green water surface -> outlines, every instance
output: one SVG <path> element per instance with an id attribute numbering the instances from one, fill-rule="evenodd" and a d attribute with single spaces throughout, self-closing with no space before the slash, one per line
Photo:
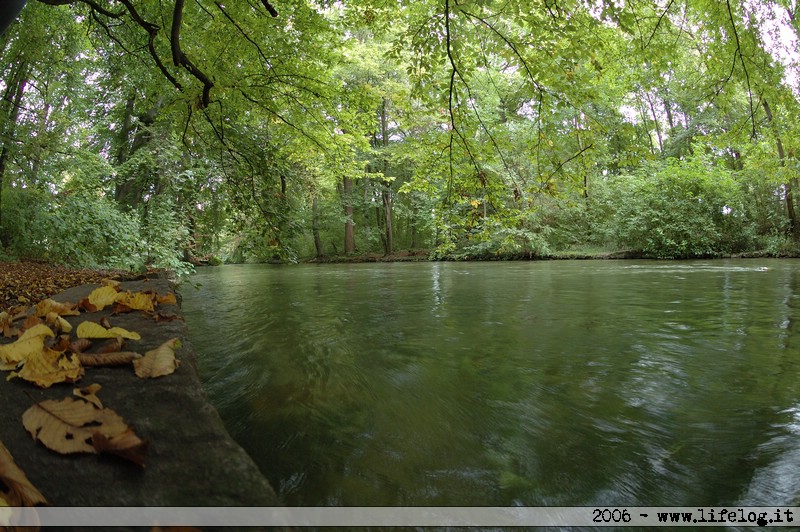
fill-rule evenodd
<path id="1" fill-rule="evenodd" d="M 719 505 L 798 505 L 800 494 L 800 262 L 791 259 L 687 262 L 585 261 L 268 266 L 244 265 L 201 269 L 182 290 L 184 313 L 199 357 L 201 377 L 234 438 L 243 445 L 288 505 L 551 506 L 613 505 L 672 506 Z"/>

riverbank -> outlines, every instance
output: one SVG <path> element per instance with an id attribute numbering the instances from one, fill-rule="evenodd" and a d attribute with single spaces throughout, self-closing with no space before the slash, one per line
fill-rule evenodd
<path id="1" fill-rule="evenodd" d="M 314 257 L 299 261 L 305 263 L 331 264 L 354 263 L 403 262 L 450 261 L 475 261 L 479 262 L 529 260 L 621 260 L 625 259 L 644 260 L 665 260 L 646 256 L 640 252 L 625 250 L 582 250 L 578 249 L 553 253 L 545 255 L 515 254 L 494 255 L 461 259 L 451 258 L 433 258 L 430 251 L 426 250 L 404 251 L 386 255 L 376 253 Z M 759 258 L 796 258 L 800 257 L 797 253 L 772 253 L 765 251 L 754 251 L 744 253 L 687 258 L 674 260 L 740 259 Z"/>
<path id="2" fill-rule="evenodd" d="M 0 418 L 0 438 L 26 476 L 52 506 L 106 506 L 129 507 L 160 506 L 277 506 L 281 504 L 268 482 L 248 455 L 229 435 L 219 415 L 209 401 L 198 376 L 196 355 L 180 312 L 179 297 L 159 306 L 159 316 L 141 311 L 114 314 L 110 307 L 98 312 L 82 312 L 80 316 L 63 316 L 75 329 L 80 322 L 108 320 L 112 326 L 139 333 L 141 340 L 128 340 L 125 349 L 143 354 L 177 337 L 182 346 L 175 352 L 180 364 L 173 374 L 151 379 L 138 378 L 131 367 L 84 367 L 85 374 L 77 384 L 57 384 L 43 389 L 17 378 L 0 382 L 0 399 L 4 413 Z M 147 445 L 142 467 L 113 454 L 59 454 L 34 441 L 23 426 L 22 416 L 33 404 L 72 396 L 73 388 L 99 384 L 101 388 L 97 395 L 105 407 L 117 413 Z M 167 279 L 145 279 L 121 282 L 121 289 L 134 292 L 153 291 L 160 295 L 175 294 L 173 286 Z M 77 303 L 87 297 L 99 284 L 83 284 L 51 295 L 55 301 Z M 73 277 L 54 266 L 42 287 L 57 287 L 58 283 L 84 277 Z M 6 282 L 3 293 L 26 294 L 25 287 Z M 86 353 L 97 352 L 102 342 L 96 342 Z M 9 343 L 14 339 L 0 338 L 0 345 Z M 49 270 L 36 267 L 41 275 Z"/>

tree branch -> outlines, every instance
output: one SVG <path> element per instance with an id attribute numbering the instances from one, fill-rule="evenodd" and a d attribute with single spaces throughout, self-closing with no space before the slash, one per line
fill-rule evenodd
<path id="1" fill-rule="evenodd" d="M 749 75 L 747 69 L 741 49 L 741 45 L 731 5 L 730 0 L 726 0 L 726 5 L 736 44 L 735 57 L 738 57 L 743 69 L 748 92 L 750 113 L 752 127 L 751 138 L 755 138 L 757 134 L 757 129 L 753 96 Z"/>
<path id="2" fill-rule="evenodd" d="M 277 17 L 278 13 L 276 9 L 270 4 L 268 0 L 262 0 L 262 3 L 272 17 Z"/>
<path id="3" fill-rule="evenodd" d="M 210 104 L 210 91 L 214 86 L 214 82 L 200 69 L 189 60 L 185 53 L 181 50 L 180 43 L 180 30 L 182 22 L 184 0 L 175 0 L 170 41 L 173 61 L 176 66 L 182 66 L 193 76 L 203 84 L 203 92 L 201 101 L 199 106 L 206 109 Z"/>
<path id="4" fill-rule="evenodd" d="M 83 3 L 91 7 L 92 10 L 105 16 L 116 19 L 121 18 L 124 14 L 124 12 L 114 12 L 102 7 L 92 0 L 37 0 L 41 3 L 54 6 L 63 5 L 69 5 L 77 3 Z"/>
<path id="5" fill-rule="evenodd" d="M 176 67 L 181 65 L 182 52 L 180 46 L 180 33 L 182 22 L 184 0 L 175 0 L 175 3 L 173 11 L 173 16 L 170 39 L 172 56 L 173 62 Z"/>

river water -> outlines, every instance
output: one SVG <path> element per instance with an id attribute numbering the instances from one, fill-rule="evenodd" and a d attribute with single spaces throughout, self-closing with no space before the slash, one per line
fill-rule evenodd
<path id="1" fill-rule="evenodd" d="M 800 492 L 800 262 L 791 260 L 681 261 L 568 261 L 489 263 L 415 263 L 289 266 L 247 265 L 200 269 L 182 289 L 184 312 L 205 386 L 234 438 L 248 451 L 288 506 L 584 506 L 798 505 Z"/>

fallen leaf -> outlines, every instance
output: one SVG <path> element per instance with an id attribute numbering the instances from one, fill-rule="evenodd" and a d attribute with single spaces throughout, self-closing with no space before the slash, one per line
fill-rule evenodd
<path id="1" fill-rule="evenodd" d="M 70 336 L 67 334 L 60 334 L 55 342 L 51 346 L 51 348 L 57 351 L 65 351 L 70 349 Z"/>
<path id="2" fill-rule="evenodd" d="M 47 500 L 32 484 L 28 479 L 25 474 L 15 463 L 12 456 L 6 447 L 0 441 L 0 502 L 7 506 L 33 506 L 43 504 L 47 504 Z"/>
<path id="3" fill-rule="evenodd" d="M 44 349 L 44 341 L 45 337 L 54 337 L 55 335 L 51 329 L 44 324 L 40 324 L 25 331 L 15 342 L 8 344 L 0 345 L 0 369 L 5 370 L 14 369 L 20 363 L 24 361 L 31 355 L 40 352 Z"/>
<path id="4" fill-rule="evenodd" d="M 32 328 L 42 323 L 42 320 L 38 317 L 34 315 L 29 315 L 25 320 L 21 326 L 21 330 L 24 331 L 28 329 Z"/>
<path id="5" fill-rule="evenodd" d="M 73 303 L 60 303 L 48 298 L 41 301 L 35 306 L 35 316 L 43 317 L 52 312 L 54 312 L 61 316 L 67 315 L 74 316 L 80 315 L 80 312 Z"/>
<path id="6" fill-rule="evenodd" d="M 96 394 L 102 387 L 99 383 L 94 383 L 85 387 L 73 389 L 73 395 L 89 402 L 99 409 L 103 408 L 102 403 Z"/>
<path id="7" fill-rule="evenodd" d="M 133 361 L 135 374 L 141 378 L 154 378 L 171 374 L 180 366 L 180 360 L 175 359 L 175 350 L 181 346 L 181 342 L 179 338 L 174 338 L 165 342 L 155 349 L 145 353 L 144 357 Z"/>
<path id="8" fill-rule="evenodd" d="M 145 459 L 148 446 L 148 442 L 141 440 L 130 428 L 124 432 L 110 437 L 98 431 L 93 433 L 92 438 L 92 444 L 96 451 L 114 454 L 130 461 L 143 468 L 145 467 Z"/>
<path id="9" fill-rule="evenodd" d="M 54 384 L 64 382 L 75 382 L 83 376 L 84 371 L 77 354 L 57 351 L 44 347 L 40 352 L 30 354 L 19 371 L 10 373 L 8 379 L 19 377 L 42 388 L 48 388 Z"/>
<path id="10" fill-rule="evenodd" d="M 112 338 L 119 336 L 129 339 L 140 340 L 141 336 L 137 332 L 128 331 L 119 327 L 112 327 L 108 330 L 98 323 L 89 321 L 84 321 L 78 325 L 76 333 L 79 338 Z"/>
<path id="11" fill-rule="evenodd" d="M 116 286 L 106 285 L 95 289 L 90 293 L 87 299 L 90 304 L 98 311 L 101 311 L 106 306 L 113 304 L 116 298 L 118 292 Z"/>
<path id="12" fill-rule="evenodd" d="M 135 360 L 142 358 L 141 354 L 135 352 L 125 351 L 118 351 L 109 353 L 93 354 L 80 353 L 78 356 L 80 363 L 85 367 L 95 367 L 116 366 L 129 365 Z"/>
<path id="13" fill-rule="evenodd" d="M 100 348 L 98 352 L 101 353 L 108 353 L 122 351 L 125 344 L 124 338 L 118 336 L 112 339 L 108 339 Z"/>
<path id="14" fill-rule="evenodd" d="M 179 320 L 183 321 L 183 318 L 179 315 L 174 313 L 170 313 L 156 312 L 153 318 L 157 322 L 170 322 L 175 320 Z"/>
<path id="15" fill-rule="evenodd" d="M 129 313 L 134 311 L 135 309 L 130 308 L 123 304 L 119 303 L 115 303 L 112 308 L 112 314 L 115 315 Z"/>
<path id="16" fill-rule="evenodd" d="M 9 338 L 17 336 L 20 334 L 20 330 L 12 325 L 12 316 L 7 312 L 0 312 L 0 328 L 2 328 L 3 335 L 5 338 Z"/>
<path id="17" fill-rule="evenodd" d="M 109 329 L 112 327 L 107 317 L 103 316 L 105 317 L 100 318 L 99 322 L 98 323 L 102 326 L 107 329 Z"/>
<path id="18" fill-rule="evenodd" d="M 98 409 L 92 404 L 83 400 L 67 397 L 61 400 L 46 400 L 32 406 L 23 413 L 22 421 L 25 428 L 33 438 L 52 450 L 62 454 L 112 452 L 133 461 L 142 467 L 144 462 L 133 458 L 143 455 L 148 443 L 138 438 L 120 416 L 115 412 L 107 408 Z M 130 457 L 125 454 L 126 445 L 130 453 Z"/>
<path id="19" fill-rule="evenodd" d="M 90 340 L 85 338 L 79 338 L 74 341 L 70 342 L 69 346 L 69 350 L 74 353 L 81 353 L 93 345 Z"/>
<path id="20" fill-rule="evenodd" d="M 165 295 L 157 295 L 156 300 L 159 305 L 171 304 L 176 305 L 177 301 L 176 297 L 174 293 L 171 292 Z"/>
<path id="21" fill-rule="evenodd" d="M 63 332 L 68 333 L 72 331 L 72 325 L 58 313 L 50 311 L 45 318 L 46 323 L 52 327 L 57 332 Z"/>
<path id="22" fill-rule="evenodd" d="M 88 298 L 85 298 L 79 302 L 78 307 L 82 311 L 93 313 L 98 311 L 97 307 L 93 304 L 89 302 Z"/>
<path id="23" fill-rule="evenodd" d="M 153 311 L 154 309 L 152 298 L 148 295 L 141 292 L 131 293 L 133 292 L 128 291 L 118 293 L 115 301 L 132 309 L 147 311 Z"/>

